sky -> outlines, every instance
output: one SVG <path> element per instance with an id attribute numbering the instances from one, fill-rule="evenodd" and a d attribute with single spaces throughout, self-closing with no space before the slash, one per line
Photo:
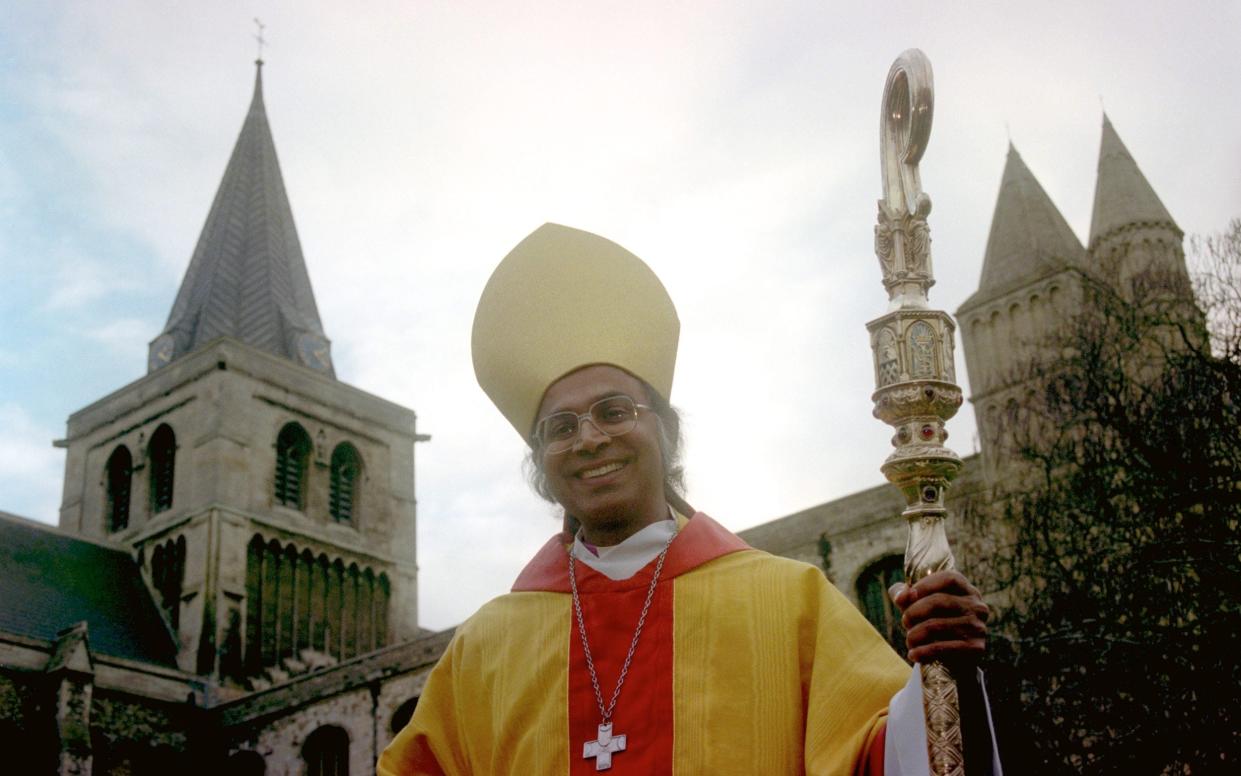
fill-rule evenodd
<path id="1" fill-rule="evenodd" d="M 57 520 L 65 455 L 54 447 L 69 414 L 145 375 L 147 343 L 162 330 L 251 98 L 256 18 L 265 23 L 264 97 L 307 265 L 340 380 L 415 410 L 431 441 L 417 446 L 419 621 L 432 629 L 452 626 L 509 586 L 524 563 L 559 526 L 554 509 L 533 495 L 521 475 L 522 442 L 476 386 L 468 336 L 477 298 L 499 259 L 536 226 L 552 220 L 605 235 L 642 257 L 662 279 L 678 307 L 683 333 L 672 401 L 684 411 L 689 501 L 736 531 L 878 484 L 891 430 L 870 416 L 873 376 L 865 324 L 887 309 L 871 238 L 880 184 L 878 118 L 886 71 L 906 47 L 925 50 L 935 69 L 934 125 L 920 175 L 934 206 L 930 219 L 936 277 L 931 305 L 953 312 L 976 288 L 1008 143 L 1012 142 L 1083 242 L 1088 235 L 1103 109 L 1186 235 L 1215 233 L 1241 214 L 1240 5 L 1233 2 L 845 3 L 805 2 L 289 2 L 110 2 L 10 3 L 0 26 L 0 413 L 0 509 L 52 524 Z M 965 456 L 977 447 L 969 405 L 949 423 L 949 446 Z M 958 346 L 958 380 L 968 383 Z"/>

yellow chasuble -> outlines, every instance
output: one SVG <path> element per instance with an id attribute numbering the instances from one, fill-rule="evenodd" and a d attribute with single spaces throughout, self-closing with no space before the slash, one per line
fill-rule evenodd
<path id="1" fill-rule="evenodd" d="M 815 567 L 754 550 L 701 512 L 688 521 L 671 544 L 642 636 L 614 712 L 614 735 L 627 735 L 627 749 L 612 754 L 612 774 L 853 774 L 882 769 L 883 731 L 889 700 L 908 680 L 910 669 L 857 610 Z M 529 563 L 510 593 L 486 604 L 460 628 L 427 683 L 412 720 L 379 758 L 380 776 L 419 774 L 581 774 L 595 771 L 596 760 L 583 757 L 583 745 L 595 737 L 599 713 L 581 650 L 567 578 L 567 535 L 557 535 Z M 615 581 L 578 564 L 583 613 L 605 703 L 611 696 L 655 562 L 630 579 Z"/>

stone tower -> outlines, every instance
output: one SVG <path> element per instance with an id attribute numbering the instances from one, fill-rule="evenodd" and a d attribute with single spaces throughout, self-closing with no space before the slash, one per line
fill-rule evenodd
<path id="1" fill-rule="evenodd" d="M 1076 303 L 1078 283 L 1076 273 L 1085 263 L 1085 249 L 1015 149 L 1010 145 L 985 253 L 979 289 L 957 310 L 980 441 L 988 479 L 995 480 L 1010 452 L 1002 433 L 1006 416 L 1014 416 L 1024 398 L 1023 377 L 1031 361 L 1039 356 L 1052 326 Z"/>
<path id="2" fill-rule="evenodd" d="M 263 101 L 260 60 L 252 102 L 164 330 L 150 344 L 148 374 L 72 415 L 68 420 L 66 472 L 59 525 L 65 530 L 121 545 L 132 551 L 178 645 L 178 667 L 225 685 L 260 686 L 274 676 L 362 654 L 417 635 L 414 464 L 415 413 L 337 380 L 286 194 Z"/>
<path id="3" fill-rule="evenodd" d="M 1097 178 L 1089 242 L 1089 249 L 1095 266 L 1105 272 L 1116 284 L 1121 293 L 1130 296 L 1164 291 L 1183 296 L 1189 285 L 1182 244 L 1182 233 L 1146 179 L 1105 114 L 1103 120 Z"/>
<path id="4" fill-rule="evenodd" d="M 1103 123 L 1089 246 L 1085 249 L 1011 144 L 988 239 L 979 289 L 957 310 L 987 478 L 992 484 L 1012 471 L 1014 438 L 1004 429 L 1029 427 L 1017 418 L 1032 388 L 1027 381 L 1031 367 L 1050 368 L 1059 355 L 1051 345 L 1057 332 L 1084 304 L 1086 277 L 1108 284 L 1130 301 L 1137 293 L 1150 301 L 1151 290 L 1183 310 L 1191 332 L 1202 332 L 1202 318 L 1192 301 L 1182 245 L 1182 234 L 1105 115 Z"/>

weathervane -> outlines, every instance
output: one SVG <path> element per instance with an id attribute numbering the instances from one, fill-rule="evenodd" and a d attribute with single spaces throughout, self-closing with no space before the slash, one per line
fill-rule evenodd
<path id="1" fill-rule="evenodd" d="M 945 492 L 963 464 L 943 443 L 948 435 L 943 424 L 961 407 L 962 391 L 955 383 L 953 348 L 954 322 L 945 312 L 929 309 L 927 292 L 933 284 L 928 219 L 932 200 L 922 191 L 918 166 L 929 139 L 933 113 L 933 79 L 929 59 L 918 49 L 909 49 L 896 58 L 888 74 L 881 106 L 881 156 L 884 196 L 879 202 L 874 244 L 889 299 L 888 313 L 867 324 L 874 358 L 876 386 L 873 415 L 894 427 L 893 450 L 880 470 L 903 493 L 910 532 L 905 557 L 905 578 L 909 585 L 932 573 L 953 568 L 955 564 L 945 531 Z M 957 687 L 947 668 L 940 661 L 920 666 L 931 772 L 937 776 L 959 776 L 965 773 Z"/>
<path id="2" fill-rule="evenodd" d="M 260 64 L 263 62 L 262 55 L 263 48 L 266 42 L 263 33 L 265 26 L 256 16 L 253 20 L 256 26 L 257 31 L 254 37 L 257 42 L 257 56 L 256 61 Z"/>

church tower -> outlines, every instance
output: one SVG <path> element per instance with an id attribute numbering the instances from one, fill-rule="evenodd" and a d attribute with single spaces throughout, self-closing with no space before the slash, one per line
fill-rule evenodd
<path id="1" fill-rule="evenodd" d="M 227 685 L 255 687 L 288 673 L 346 659 L 416 636 L 414 447 L 418 436 L 414 412 L 338 381 L 294 223 L 265 110 L 259 60 L 250 107 L 163 332 L 150 343 L 148 374 L 72 415 L 68 420 L 66 469 L 60 528 L 130 548 L 178 645 L 178 667 Z"/>
<path id="2" fill-rule="evenodd" d="M 1094 266 L 1107 274 L 1121 293 L 1130 297 L 1154 291 L 1184 296 L 1189 286 L 1182 244 L 1183 234 L 1137 165 L 1134 159 L 1119 137 L 1108 117 L 1104 114 L 1089 244 Z"/>
<path id="3" fill-rule="evenodd" d="M 1053 367 L 1060 354 L 1052 348 L 1057 332 L 1088 302 L 1090 282 L 1119 293 L 1126 302 L 1156 303 L 1188 326 L 1167 326 L 1159 333 L 1162 348 L 1183 346 L 1184 331 L 1205 339 L 1202 313 L 1194 306 L 1182 246 L 1182 234 L 1105 115 L 1103 125 L 1089 245 L 1085 250 L 1055 206 L 1010 144 L 985 255 L 979 289 L 957 310 L 987 478 L 993 484 L 1013 473 L 1014 433 L 1035 426 L 1018 418 L 1022 407 L 1029 405 L 1032 372 Z"/>
<path id="4" fill-rule="evenodd" d="M 1076 273 L 1085 262 L 1085 250 L 1061 214 L 1026 165 L 1015 148 L 1010 144 L 987 244 L 979 288 L 956 312 L 961 330 L 967 369 L 988 480 L 994 481 L 1006 466 L 1012 442 L 1003 438 L 1005 423 L 1014 418 L 1024 398 L 1023 381 L 1031 363 L 1045 355 L 1044 349 L 1055 326 L 1076 303 L 1078 284 Z"/>

